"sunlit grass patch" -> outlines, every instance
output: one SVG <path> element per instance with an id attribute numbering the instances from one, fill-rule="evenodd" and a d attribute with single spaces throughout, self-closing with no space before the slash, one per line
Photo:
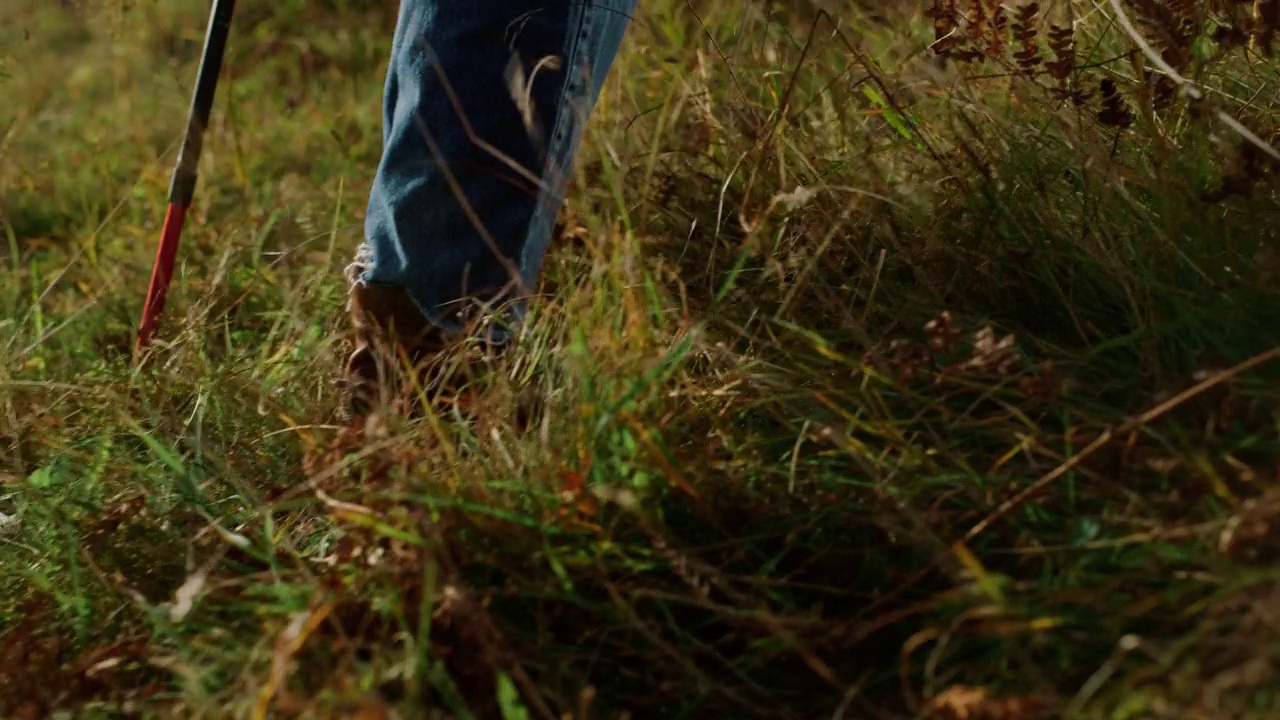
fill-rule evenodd
<path id="1" fill-rule="evenodd" d="M 112 716 L 487 717 L 1268 717 L 1274 714 L 1278 438 L 1275 174 L 1267 153 L 1213 116 L 1220 109 L 1274 146 L 1276 65 L 1266 53 L 1267 5 L 1171 3 L 1123 3 L 1152 44 L 1210 98 L 1201 106 L 1179 97 L 1117 28 L 1107 3 L 995 8 L 989 3 L 898 4 L 866 10 L 719 2 L 647 4 L 605 89 L 538 299 L 511 352 L 476 366 L 462 395 L 413 420 L 389 416 L 339 429 L 333 383 L 344 349 L 342 266 L 358 241 L 368 181 L 378 157 L 381 72 L 394 19 L 390 8 L 357 2 L 245 4 L 239 14 L 162 338 L 145 365 L 129 352 L 207 7 L 192 1 L 145 8 L 111 3 L 0 8 L 1 90 L 20 100 L 0 108 L 0 448 L 0 715 L 41 716 L 58 708 Z"/>

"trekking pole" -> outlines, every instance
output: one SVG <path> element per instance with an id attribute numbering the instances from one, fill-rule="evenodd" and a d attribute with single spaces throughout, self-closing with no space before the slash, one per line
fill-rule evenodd
<path id="1" fill-rule="evenodd" d="M 198 163 L 220 73 L 234 8 L 234 0 L 214 0 L 206 35 L 187 125 L 177 164 L 172 177 L 166 213 L 137 337 L 137 347 L 149 346 L 154 333 L 158 317 L 163 311 L 187 211 L 191 204 L 196 184 Z"/>

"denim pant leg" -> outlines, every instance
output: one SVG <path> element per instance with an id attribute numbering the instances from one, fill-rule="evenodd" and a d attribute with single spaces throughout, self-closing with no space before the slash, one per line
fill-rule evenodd
<path id="1" fill-rule="evenodd" d="M 447 329 L 458 329 L 457 309 L 461 301 L 507 299 L 526 296 L 537 276 L 565 192 L 583 127 L 617 51 L 637 0 L 402 0 L 384 92 L 384 148 L 370 195 L 363 243 L 349 272 L 353 279 L 402 287 L 429 319 Z"/>

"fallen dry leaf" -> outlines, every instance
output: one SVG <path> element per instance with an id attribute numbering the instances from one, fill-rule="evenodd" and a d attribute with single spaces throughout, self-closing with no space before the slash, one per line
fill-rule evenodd
<path id="1" fill-rule="evenodd" d="M 933 697 L 927 704 L 922 715 L 930 720 L 1035 720 L 1048 717 L 1047 709 L 1041 700 L 1032 696 L 992 697 L 986 688 L 960 685 L 950 687 Z"/>

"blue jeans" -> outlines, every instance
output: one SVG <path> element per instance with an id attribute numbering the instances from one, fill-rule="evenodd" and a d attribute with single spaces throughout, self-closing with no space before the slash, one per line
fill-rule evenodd
<path id="1" fill-rule="evenodd" d="M 402 0 L 385 86 L 383 153 L 370 194 L 364 242 L 347 274 L 350 280 L 401 287 L 430 321 L 447 330 L 461 330 L 463 305 L 476 299 L 487 304 L 508 303 L 516 320 L 536 279 L 563 200 L 583 126 L 598 97 L 637 0 Z"/>

